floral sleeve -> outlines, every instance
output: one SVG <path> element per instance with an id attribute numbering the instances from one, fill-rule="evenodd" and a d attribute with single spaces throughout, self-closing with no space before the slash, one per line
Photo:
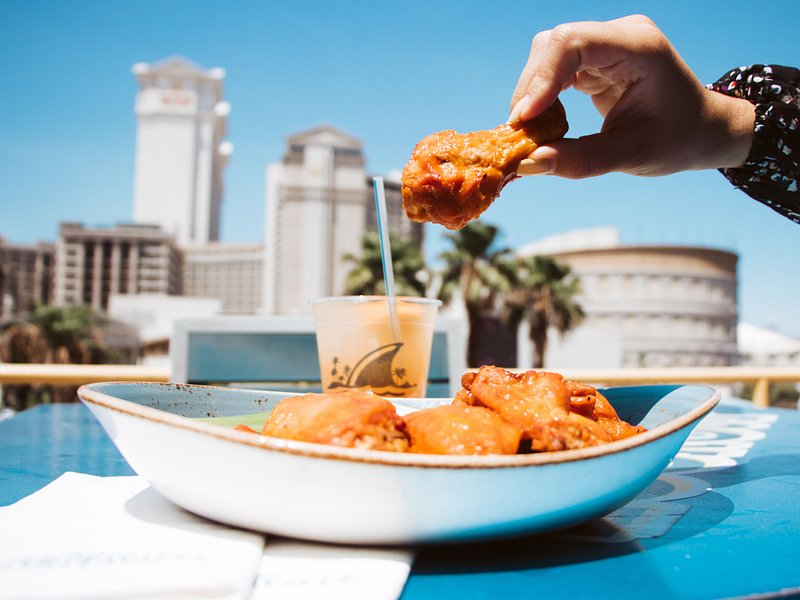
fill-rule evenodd
<path id="1" fill-rule="evenodd" d="M 722 174 L 736 187 L 795 222 L 800 223 L 800 194 L 798 190 L 800 151 L 800 70 L 786 66 L 758 64 L 739 68 L 731 71 L 714 83 L 708 86 L 711 90 L 748 100 L 755 105 L 755 122 L 754 139 L 749 156 L 742 167 L 721 169 Z"/>

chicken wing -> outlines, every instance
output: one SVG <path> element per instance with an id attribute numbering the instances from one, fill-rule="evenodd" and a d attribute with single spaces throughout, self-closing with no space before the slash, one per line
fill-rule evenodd
<path id="1" fill-rule="evenodd" d="M 402 173 L 402 188 L 403 208 L 411 221 L 438 223 L 452 230 L 460 229 L 487 209 L 507 183 L 517 177 L 516 171 L 521 161 L 530 155 L 538 145 L 560 139 L 567 132 L 568 126 L 563 106 L 557 99 L 554 104 L 538 117 L 525 123 L 505 124 L 491 130 L 462 134 L 449 130 L 429 135 L 418 143 Z"/>
<path id="2" fill-rule="evenodd" d="M 414 453 L 467 455 L 512 454 L 516 453 L 520 442 L 520 429 L 504 421 L 498 414 L 487 408 L 452 404 L 418 411 L 406 416 L 410 445 L 409 451 Z"/>
<path id="3" fill-rule="evenodd" d="M 570 393 L 570 410 L 575 413 L 591 419 L 602 427 L 611 440 L 623 439 L 647 431 L 643 426 L 635 426 L 621 419 L 616 411 L 606 398 L 592 386 L 571 380 L 566 382 Z"/>
<path id="4" fill-rule="evenodd" d="M 616 411 L 606 398 L 597 391 L 595 406 L 592 415 L 593 420 L 597 422 L 607 433 L 613 440 L 623 439 L 647 431 L 646 427 L 632 425 L 620 418 Z"/>
<path id="5" fill-rule="evenodd" d="M 550 451 L 580 448 L 597 445 L 611 439 L 601 426 L 591 419 L 570 412 L 570 393 L 566 382 L 560 374 L 532 371 L 516 374 L 497 367 L 483 366 L 478 372 L 462 376 L 462 384 L 469 393 L 461 395 L 461 401 L 487 407 L 497 412 L 503 420 L 520 428 L 523 440 L 529 441 L 531 451 Z"/>
<path id="6" fill-rule="evenodd" d="M 403 452 L 408 449 L 408 438 L 404 421 L 397 413 L 391 402 L 371 393 L 358 391 L 350 391 L 334 394 L 311 394 L 286 398 L 278 403 L 267 419 L 261 433 L 267 436 L 346 447 Z"/>

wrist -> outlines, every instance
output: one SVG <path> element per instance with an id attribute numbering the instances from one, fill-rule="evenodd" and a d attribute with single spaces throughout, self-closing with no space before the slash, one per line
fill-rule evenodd
<path id="1" fill-rule="evenodd" d="M 707 88 L 728 96 L 747 100 L 754 105 L 755 119 L 753 137 L 749 154 L 743 164 L 720 169 L 723 175 L 735 186 L 774 210 L 800 224 L 800 194 L 797 189 L 800 178 L 800 163 L 795 149 L 800 147 L 800 69 L 779 65 L 754 64 L 731 70 Z"/>
<path id="2" fill-rule="evenodd" d="M 706 155 L 709 164 L 703 166 L 709 168 L 734 168 L 741 167 L 747 159 L 753 143 L 755 120 L 755 106 L 747 100 L 723 94 L 715 91 L 707 90 L 707 101 L 710 127 L 709 144 Z"/>

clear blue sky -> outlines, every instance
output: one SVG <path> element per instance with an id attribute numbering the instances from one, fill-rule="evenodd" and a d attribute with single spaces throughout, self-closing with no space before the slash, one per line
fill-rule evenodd
<path id="1" fill-rule="evenodd" d="M 131 219 L 135 131 L 133 106 L 137 85 L 129 69 L 135 62 L 155 62 L 178 53 L 203 66 L 226 68 L 225 95 L 232 105 L 228 134 L 236 149 L 227 172 L 222 231 L 224 241 L 263 241 L 265 165 L 281 159 L 286 135 L 325 122 L 340 128 L 363 140 L 370 173 L 379 174 L 403 167 L 415 143 L 430 132 L 450 128 L 465 131 L 493 127 L 507 118 L 509 98 L 536 32 L 572 20 L 605 20 L 640 11 L 659 24 L 703 82 L 711 82 L 731 67 L 755 62 L 800 65 L 800 1 L 755 2 L 680 0 L 669 2 L 478 2 L 441 0 L 369 2 L 103 1 L 0 0 L 0 236 L 21 243 L 56 239 L 59 220 L 75 220 L 96 226 Z M 624 242 L 696 244 L 733 249 L 740 254 L 740 314 L 743 319 L 800 336 L 800 227 L 736 191 L 716 172 L 692 172 L 653 180 L 614 175 L 580 182 L 540 177 L 514 182 L 483 218 L 502 227 L 506 246 L 518 246 L 540 237 L 580 227 L 617 225 Z M 597 131 L 600 121 L 589 101 L 578 93 L 563 94 L 573 136 Z M 440 228 L 428 229 L 427 255 L 433 259 L 443 247 Z"/>

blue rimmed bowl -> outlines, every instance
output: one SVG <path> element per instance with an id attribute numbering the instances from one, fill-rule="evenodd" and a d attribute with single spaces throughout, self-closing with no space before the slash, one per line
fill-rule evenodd
<path id="1" fill-rule="evenodd" d="M 176 384 L 136 383 L 99 383 L 82 386 L 78 392 L 132 468 L 164 496 L 190 512 L 227 524 L 287 536 L 327 542 L 361 544 L 402 544 L 449 541 L 542 532 L 568 527 L 607 514 L 632 499 L 657 478 L 674 457 L 696 424 L 720 401 L 718 392 L 705 386 L 638 386 L 602 389 L 624 420 L 647 427 L 648 432 L 593 448 L 511 456 L 450 456 L 406 454 L 344 448 L 265 437 L 231 429 L 236 422 L 249 423 L 259 429 L 267 413 L 286 393 Z M 446 403 L 447 399 L 406 399 L 394 401 L 401 413 Z"/>

